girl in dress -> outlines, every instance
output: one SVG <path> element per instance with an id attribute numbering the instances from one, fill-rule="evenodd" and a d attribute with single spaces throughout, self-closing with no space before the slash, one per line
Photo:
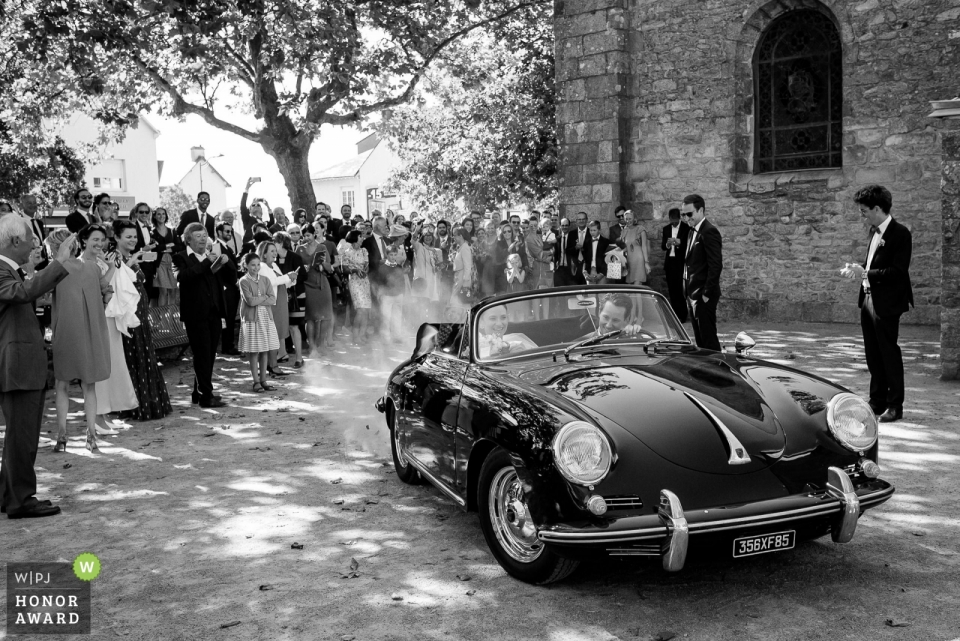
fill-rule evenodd
<path id="1" fill-rule="evenodd" d="M 285 338 L 289 332 L 289 309 L 287 299 L 287 287 L 296 282 L 297 275 L 301 272 L 299 268 L 293 272 L 284 275 L 276 264 L 278 253 L 276 244 L 271 241 L 262 241 L 257 248 L 257 254 L 261 261 L 259 273 L 259 277 L 269 279 L 274 290 L 274 301 L 270 306 L 278 339 L 278 348 L 269 354 L 269 361 L 268 372 L 275 377 L 284 377 L 289 374 L 279 368 L 278 360 L 280 347 L 279 341 Z"/>
<path id="2" fill-rule="evenodd" d="M 361 246 L 361 237 L 359 231 L 351 230 L 344 239 L 346 246 L 341 256 L 341 263 L 348 275 L 348 286 L 354 311 L 354 316 L 352 328 L 352 343 L 358 345 L 367 343 L 367 330 L 371 306 L 371 298 L 370 285 L 367 273 L 369 265 L 369 260 L 367 250 Z"/>
<path id="3" fill-rule="evenodd" d="M 97 259 L 106 243 L 107 235 L 103 225 L 93 224 L 86 226 L 77 233 L 82 253 L 80 260 L 71 259 L 63 263 L 69 275 L 56 286 L 53 299 L 52 331 L 53 366 L 56 385 L 57 441 L 54 452 L 65 451 L 67 444 L 67 419 L 70 381 L 78 379 L 83 392 L 86 423 L 86 448 L 92 452 L 99 451 L 96 436 L 96 419 L 97 409 L 96 382 L 107 380 L 111 371 L 110 350 L 105 307 L 112 297 L 108 274 L 102 273 Z M 70 233 L 64 228 L 51 233 L 47 240 L 50 255 L 57 255 L 60 245 Z"/>
<path id="4" fill-rule="evenodd" d="M 152 218 L 153 229 L 151 233 L 151 239 L 156 245 L 155 251 L 161 254 L 154 279 L 154 286 L 158 288 L 158 306 L 179 305 L 179 288 L 172 267 L 172 255 L 177 249 L 177 242 L 171 229 L 167 227 L 168 216 L 166 210 L 162 207 L 158 207 L 153 211 Z"/>
<path id="5" fill-rule="evenodd" d="M 303 260 L 294 250 L 294 240 L 292 234 L 287 232 L 278 232 L 274 234 L 278 255 L 276 263 L 282 274 L 289 274 L 294 283 L 289 287 L 287 299 L 289 335 L 294 351 L 295 358 L 293 366 L 298 369 L 303 367 L 302 344 L 301 329 L 304 325 L 304 311 L 300 306 L 305 297 L 303 283 L 306 277 L 303 267 Z M 296 230 L 298 240 L 300 234 L 297 225 L 290 225 L 287 230 Z M 287 336 L 278 336 L 282 348 Z"/>
<path id="6" fill-rule="evenodd" d="M 269 279 L 260 276 L 261 262 L 260 257 L 251 251 L 242 258 L 247 273 L 239 281 L 241 298 L 240 307 L 241 324 L 239 350 L 248 354 L 248 360 L 253 383 L 253 391 L 258 393 L 275 389 L 267 383 L 268 362 L 269 354 L 275 352 L 279 347 L 278 333 L 269 307 L 276 304 L 275 290 Z"/>

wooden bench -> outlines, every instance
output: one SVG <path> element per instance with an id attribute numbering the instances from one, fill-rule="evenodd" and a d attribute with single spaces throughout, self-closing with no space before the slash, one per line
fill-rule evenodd
<path id="1" fill-rule="evenodd" d="M 172 348 L 180 348 L 174 360 L 179 360 L 189 346 L 189 343 L 185 328 L 180 319 L 179 305 L 168 305 L 149 308 L 149 319 L 154 347 L 157 352 Z"/>

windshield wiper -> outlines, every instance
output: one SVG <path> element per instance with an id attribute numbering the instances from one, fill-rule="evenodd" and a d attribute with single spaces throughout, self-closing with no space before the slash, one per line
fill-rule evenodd
<path id="1" fill-rule="evenodd" d="M 565 359 L 569 361 L 569 356 L 570 352 L 576 349 L 593 345 L 600 343 L 609 338 L 615 337 L 621 334 L 624 331 L 622 329 L 602 334 L 588 337 L 577 342 L 571 345 L 564 350 Z"/>
<path id="2" fill-rule="evenodd" d="M 691 341 L 687 340 L 686 341 L 682 340 L 667 338 L 662 338 L 649 341 L 644 344 L 644 352 L 649 355 L 649 348 L 661 344 L 692 344 Z"/>

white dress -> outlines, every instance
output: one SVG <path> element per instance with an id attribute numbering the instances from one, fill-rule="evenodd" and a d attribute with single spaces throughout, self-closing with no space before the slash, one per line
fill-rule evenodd
<path id="1" fill-rule="evenodd" d="M 98 415 L 135 409 L 140 406 L 127 366 L 120 328 L 134 327 L 140 325 L 135 313 L 141 296 L 133 283 L 137 275 L 122 261 L 111 277 L 111 285 L 114 290 L 114 294 L 105 310 L 111 366 L 111 376 L 106 380 L 95 383 Z M 105 273 L 107 266 L 98 261 L 101 271 Z"/>

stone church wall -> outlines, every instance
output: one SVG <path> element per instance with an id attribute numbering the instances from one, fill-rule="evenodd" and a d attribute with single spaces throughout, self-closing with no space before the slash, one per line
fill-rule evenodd
<path id="1" fill-rule="evenodd" d="M 655 271 L 651 284 L 664 291 L 660 237 L 666 210 L 694 191 L 706 198 L 708 218 L 719 226 L 725 243 L 720 318 L 859 322 L 855 284 L 837 275 L 844 263 L 865 260 L 868 236 L 851 196 L 870 182 L 884 184 L 894 195 L 893 215 L 912 230 L 914 251 L 911 271 L 917 307 L 902 318 L 905 323 L 938 324 L 941 286 L 941 152 L 938 129 L 957 128 L 957 123 L 930 121 L 930 100 L 948 98 L 960 92 L 960 7 L 948 0 L 866 0 L 862 2 L 795 0 L 750 3 L 727 0 L 556 0 L 558 119 L 562 149 L 561 213 L 570 216 L 580 210 L 609 223 L 619 202 L 640 213 L 648 234 Z M 753 52 L 763 28 L 784 11 L 812 7 L 832 17 L 843 44 L 843 168 L 753 175 Z"/>

